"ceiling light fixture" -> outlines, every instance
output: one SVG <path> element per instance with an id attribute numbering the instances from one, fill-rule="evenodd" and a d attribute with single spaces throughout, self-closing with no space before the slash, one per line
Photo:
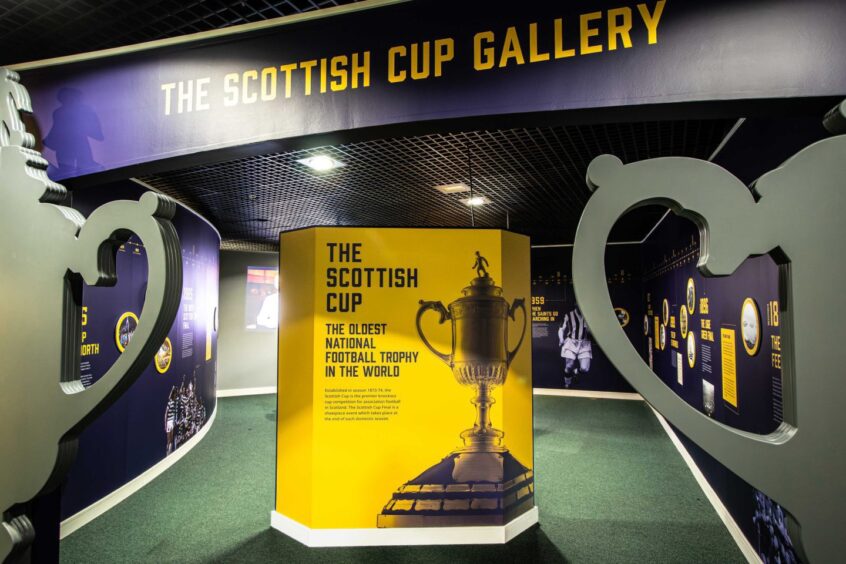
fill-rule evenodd
<path id="1" fill-rule="evenodd" d="M 462 199 L 461 202 L 470 207 L 476 207 L 490 203 L 489 199 L 483 196 L 474 196 L 474 197 Z"/>
<path id="2" fill-rule="evenodd" d="M 344 166 L 344 164 L 326 155 L 317 155 L 301 159 L 297 159 L 298 162 L 318 172 L 324 172 Z"/>
<path id="3" fill-rule="evenodd" d="M 458 193 L 469 192 L 470 188 L 462 182 L 457 183 L 440 185 L 435 186 L 436 189 L 442 193 L 447 194 L 453 194 Z"/>

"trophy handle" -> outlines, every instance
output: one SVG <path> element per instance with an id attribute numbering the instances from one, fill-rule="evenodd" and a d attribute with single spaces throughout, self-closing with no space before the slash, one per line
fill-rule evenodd
<path id="1" fill-rule="evenodd" d="M 93 386 L 84 390 L 77 379 L 63 384 L 64 391 L 72 400 L 65 408 L 65 415 L 72 434 L 78 432 L 104 410 L 129 387 L 148 365 L 170 329 L 178 311 L 182 290 L 182 265 L 179 239 L 171 220 L 177 208 L 173 200 L 153 193 L 145 193 L 138 202 L 116 201 L 105 204 L 92 213 L 79 233 L 75 256 L 69 257 L 71 270 L 79 272 L 87 283 L 94 285 L 109 285 L 115 282 L 115 251 L 134 232 L 142 241 L 146 251 L 149 271 L 145 300 L 134 337 L 122 355 Z"/>
<path id="2" fill-rule="evenodd" d="M 507 353 L 506 365 L 509 366 L 516 355 L 521 346 L 525 336 L 525 332 L 528 318 L 524 298 L 516 298 L 512 304 L 508 311 L 508 315 L 512 320 L 516 320 L 515 314 L 518 308 L 522 311 L 523 317 L 523 325 L 518 343 L 513 350 Z"/>
<path id="3" fill-rule="evenodd" d="M 431 352 L 439 358 L 446 364 L 451 367 L 452 354 L 447 355 L 440 352 L 434 348 L 425 336 L 422 330 L 421 323 L 421 319 L 424 313 L 430 309 L 437 311 L 440 315 L 439 324 L 443 324 L 447 320 L 451 318 L 449 312 L 440 301 L 429 301 L 419 300 L 420 307 L 416 317 L 416 326 L 418 334 L 423 342 Z"/>

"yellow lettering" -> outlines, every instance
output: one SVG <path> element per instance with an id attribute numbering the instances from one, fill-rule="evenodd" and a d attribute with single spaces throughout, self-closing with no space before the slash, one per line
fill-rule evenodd
<path id="1" fill-rule="evenodd" d="M 580 15 L 580 54 L 590 54 L 602 52 L 603 48 L 602 45 L 590 45 L 589 39 L 598 35 L 599 29 L 589 27 L 590 22 L 602 18 L 602 12 L 592 12 Z"/>
<path id="2" fill-rule="evenodd" d="M 290 98 L 292 90 L 292 71 L 297 68 L 297 63 L 282 65 L 279 67 L 282 72 L 285 73 L 285 98 Z"/>
<path id="3" fill-rule="evenodd" d="M 516 29 L 514 26 L 507 28 L 502 52 L 499 64 L 499 67 L 506 67 L 510 59 L 514 59 L 519 66 L 525 63 Z"/>
<path id="4" fill-rule="evenodd" d="M 171 94 L 173 90 L 176 86 L 176 83 L 161 84 L 161 88 L 165 93 L 165 115 L 170 115 L 171 111 Z"/>
<path id="5" fill-rule="evenodd" d="M 454 40 L 451 38 L 444 38 L 435 41 L 434 70 L 434 76 L 438 77 L 442 76 L 442 72 L 443 64 L 454 59 Z"/>
<path id="6" fill-rule="evenodd" d="M 482 43 L 484 42 L 488 45 L 494 41 L 495 35 L 490 31 L 485 31 L 474 34 L 474 69 L 478 71 L 481 70 L 487 70 L 493 68 L 495 63 L 494 52 L 493 47 L 486 47 L 482 50 Z"/>
<path id="7" fill-rule="evenodd" d="M 345 55 L 339 55 L 332 58 L 330 64 L 330 75 L 335 79 L 330 82 L 330 87 L 332 91 L 341 91 L 347 89 L 347 79 L 348 73 L 345 67 L 348 65 L 348 57 Z"/>
<path id="8" fill-rule="evenodd" d="M 538 47 L 538 40 L 537 23 L 530 23 L 530 55 L 529 59 L 531 63 L 546 61 L 550 59 L 550 52 L 539 52 Z"/>
<path id="9" fill-rule="evenodd" d="M 659 0 L 656 4 L 654 12 L 651 15 L 646 4 L 638 4 L 637 8 L 648 30 L 648 43 L 653 44 L 657 43 L 657 28 L 664 9 L 665 0 Z"/>
<path id="10" fill-rule="evenodd" d="M 363 61 L 359 64 L 359 53 L 352 54 L 351 73 L 352 88 L 354 89 L 359 87 L 359 76 L 361 76 L 361 84 L 363 88 L 369 87 L 370 83 L 370 51 L 366 51 L 361 54 Z"/>
<path id="11" fill-rule="evenodd" d="M 556 18 L 554 21 L 554 55 L 555 59 L 566 58 L 575 56 L 575 49 L 563 49 L 563 23 L 561 18 Z"/>
<path id="12" fill-rule="evenodd" d="M 430 64 L 429 57 L 429 52 L 430 42 L 426 41 L 422 43 L 422 57 L 420 54 L 419 44 L 417 43 L 412 44 L 411 49 L 411 77 L 413 80 L 426 79 L 429 75 L 429 68 Z"/>
<path id="13" fill-rule="evenodd" d="M 266 67 L 261 70 L 261 97 L 262 101 L 269 101 L 276 98 L 277 84 L 277 73 L 275 67 Z"/>
<path id="14" fill-rule="evenodd" d="M 623 7 L 625 8 L 612 9 L 608 11 L 607 20 L 608 18 L 608 50 L 617 50 L 617 41 L 618 35 L 621 40 L 624 48 L 632 48 L 630 33 L 632 26 L 632 16 L 630 7 Z M 622 16 L 622 24 L 617 20 Z"/>
<path id="15" fill-rule="evenodd" d="M 304 95 L 311 95 L 312 81 L 312 70 L 317 64 L 317 60 L 301 61 L 299 67 L 304 70 Z"/>
<path id="16" fill-rule="evenodd" d="M 239 79 L 239 75 L 236 73 L 231 73 L 224 76 L 224 98 L 223 102 L 224 106 L 229 107 L 237 105 L 239 97 L 239 90 L 237 86 Z"/>
<path id="17" fill-rule="evenodd" d="M 242 92 L 242 104 L 250 104 L 256 102 L 258 98 L 258 94 L 255 92 L 249 92 L 249 81 L 254 81 L 258 80 L 258 72 L 255 70 L 251 70 L 243 72 Z"/>
<path id="18" fill-rule="evenodd" d="M 406 47 L 401 45 L 392 47 L 388 50 L 388 79 L 390 83 L 404 82 L 406 78 L 406 71 L 404 70 L 397 71 L 397 57 L 405 57 L 407 52 Z"/>

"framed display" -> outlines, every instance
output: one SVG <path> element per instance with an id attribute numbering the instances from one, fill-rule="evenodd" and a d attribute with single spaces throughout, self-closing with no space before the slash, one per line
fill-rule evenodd
<path id="1" fill-rule="evenodd" d="M 115 341 L 118 349 L 122 354 L 130 342 L 134 333 L 137 328 L 139 320 L 136 314 L 132 312 L 124 312 L 119 318 L 115 330 Z"/>
<path id="2" fill-rule="evenodd" d="M 702 384 L 703 411 L 710 417 L 713 416 L 715 408 L 715 388 L 713 384 L 703 379 Z"/>
<path id="3" fill-rule="evenodd" d="M 644 317 L 643 321 L 643 325 L 644 335 L 648 335 L 649 333 L 649 316 L 645 314 Z"/>
<path id="4" fill-rule="evenodd" d="M 615 307 L 614 310 L 618 320 L 620 323 L 621 327 L 625 328 L 629 324 L 630 320 L 630 316 L 629 312 L 625 309 L 621 307 Z"/>
<path id="5" fill-rule="evenodd" d="M 158 373 L 165 374 L 170 367 L 173 355 L 173 348 L 171 340 L 167 336 L 155 356 L 155 366 Z"/>
<path id="6" fill-rule="evenodd" d="M 694 333 L 690 332 L 687 336 L 686 341 L 686 347 L 687 359 L 689 367 L 692 368 L 695 366 L 696 358 L 696 343 Z"/>
<path id="7" fill-rule="evenodd" d="M 666 326 L 663 322 L 660 326 L 659 344 L 661 350 L 664 350 L 666 346 Z"/>
<path id="8" fill-rule="evenodd" d="M 668 300 L 665 298 L 662 303 L 662 321 L 665 326 L 669 323 L 669 307 Z"/>
<path id="9" fill-rule="evenodd" d="M 753 298 L 749 297 L 744 300 L 741 311 L 741 331 L 743 344 L 744 348 L 749 356 L 755 356 L 760 348 L 761 326 L 761 322 L 759 310 L 757 304 Z"/>
<path id="10" fill-rule="evenodd" d="M 679 313 L 679 327 L 682 338 L 686 338 L 688 334 L 688 311 L 685 305 L 681 305 Z"/>
<path id="11" fill-rule="evenodd" d="M 689 315 L 693 315 L 695 312 L 696 300 L 695 283 L 692 277 L 690 277 L 687 282 L 686 291 L 686 303 L 687 311 Z"/>

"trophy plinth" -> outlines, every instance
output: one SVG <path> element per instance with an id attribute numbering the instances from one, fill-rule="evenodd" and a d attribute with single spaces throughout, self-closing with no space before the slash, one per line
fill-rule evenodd
<path id="1" fill-rule="evenodd" d="M 527 317 L 523 298 L 515 299 L 511 306 L 502 296 L 502 290 L 487 273 L 484 267 L 488 262 L 477 253 L 476 269 L 479 275 L 462 291 L 462 296 L 445 307 L 441 302 L 421 301 L 417 316 L 417 329 L 422 342 L 451 369 L 457 383 L 475 389 L 471 402 L 476 408 L 476 419 L 473 426 L 459 433 L 464 446 L 457 449 L 418 476 L 399 487 L 377 518 L 377 527 L 406 527 L 502 525 L 534 506 L 533 472 L 518 461 L 504 444 L 504 432 L 492 427 L 490 411 L 495 402 L 491 394 L 496 387 L 504 384 L 511 362 L 522 344 L 525 333 Z M 450 354 L 439 353 L 423 335 L 420 323 L 423 314 L 430 308 L 440 314 L 440 323 L 451 320 L 453 349 Z M 516 347 L 508 352 L 508 318 L 514 320 L 517 309 L 523 312 L 523 328 Z"/>

